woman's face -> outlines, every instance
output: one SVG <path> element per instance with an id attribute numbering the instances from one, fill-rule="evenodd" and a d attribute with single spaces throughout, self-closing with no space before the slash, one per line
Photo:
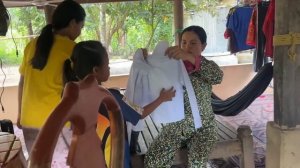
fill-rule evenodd
<path id="1" fill-rule="evenodd" d="M 72 27 L 71 25 L 71 40 L 75 40 L 81 33 L 81 31 L 84 26 L 84 21 L 77 22 L 74 20 L 72 20 L 71 23 Z"/>
<path id="2" fill-rule="evenodd" d="M 185 51 L 194 55 L 195 56 L 199 56 L 205 48 L 206 47 L 206 43 L 202 44 L 202 43 L 198 37 L 197 34 L 192 31 L 187 31 L 182 35 L 181 44 L 181 48 Z"/>

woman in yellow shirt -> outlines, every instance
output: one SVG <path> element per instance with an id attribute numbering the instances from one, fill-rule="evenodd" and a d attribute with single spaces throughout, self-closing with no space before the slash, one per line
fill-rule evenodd
<path id="1" fill-rule="evenodd" d="M 52 17 L 52 23 L 45 26 L 42 30 L 38 38 L 34 39 L 28 43 L 24 51 L 24 55 L 22 63 L 19 69 L 20 74 L 19 91 L 19 110 L 17 123 L 18 127 L 23 129 L 23 131 L 25 142 L 28 152 L 31 152 L 31 147 L 40 129 L 54 108 L 58 104 L 61 99 L 61 95 L 63 88 L 63 82 L 62 77 L 64 60 L 69 58 L 75 45 L 74 40 L 79 36 L 84 25 L 84 20 L 86 15 L 82 6 L 73 0 L 65 0 L 57 6 Z"/>

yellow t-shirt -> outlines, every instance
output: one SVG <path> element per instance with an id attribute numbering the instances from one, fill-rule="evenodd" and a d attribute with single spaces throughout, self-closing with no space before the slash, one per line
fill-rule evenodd
<path id="1" fill-rule="evenodd" d="M 55 35 L 54 42 L 46 65 L 43 70 L 33 69 L 31 64 L 31 60 L 35 51 L 37 38 L 29 42 L 24 51 L 24 57 L 21 65 L 19 69 L 20 74 L 24 77 L 23 92 L 22 96 L 21 111 L 21 125 L 27 127 L 37 128 L 41 128 L 50 114 L 60 101 L 63 88 L 63 67 L 64 61 L 70 57 L 73 49 L 76 43 L 66 37 Z"/>

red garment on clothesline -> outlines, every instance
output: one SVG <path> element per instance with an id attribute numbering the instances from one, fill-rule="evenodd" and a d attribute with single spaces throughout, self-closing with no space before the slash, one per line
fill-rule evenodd
<path id="1" fill-rule="evenodd" d="M 269 5 L 265 20 L 263 26 L 263 32 L 265 35 L 266 39 L 265 52 L 265 56 L 273 58 L 273 37 L 274 33 L 275 17 L 275 1 L 273 0 L 271 0 L 270 5 Z"/>
<path id="2" fill-rule="evenodd" d="M 254 47 L 256 46 L 256 24 L 257 10 L 258 9 L 254 8 L 252 14 L 249 25 L 248 30 L 247 38 L 246 40 L 246 44 Z"/>

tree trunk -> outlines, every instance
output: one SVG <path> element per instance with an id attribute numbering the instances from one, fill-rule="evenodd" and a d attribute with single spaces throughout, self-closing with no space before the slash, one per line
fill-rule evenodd
<path id="1" fill-rule="evenodd" d="M 127 16 L 128 16 L 128 13 L 124 13 L 122 17 L 118 20 L 115 21 L 115 24 L 111 23 L 113 22 L 108 22 L 110 23 L 109 25 L 110 29 L 107 31 L 108 33 L 107 37 L 106 35 L 107 39 L 107 46 L 110 46 L 112 38 L 112 37 L 117 31 L 121 29 L 124 24 L 125 21 Z M 110 30 L 112 31 L 109 31 Z"/>
<path id="2" fill-rule="evenodd" d="M 33 34 L 33 29 L 31 19 L 27 25 L 28 35 L 30 35 L 30 40 L 34 39 L 33 38 L 32 36 Z"/>
<path id="3" fill-rule="evenodd" d="M 100 38 L 103 44 L 106 48 L 109 46 L 107 42 L 107 38 L 106 34 L 107 32 L 106 17 L 106 6 L 105 4 L 101 4 L 100 7 Z"/>

